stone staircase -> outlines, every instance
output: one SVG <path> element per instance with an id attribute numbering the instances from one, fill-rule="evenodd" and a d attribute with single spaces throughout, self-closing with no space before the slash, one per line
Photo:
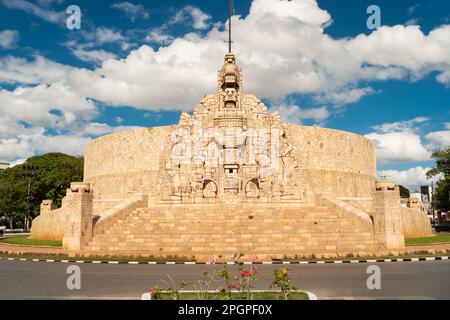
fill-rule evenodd
<path id="1" fill-rule="evenodd" d="M 157 206 L 149 208 L 138 208 L 120 216 L 106 228 L 94 232 L 94 237 L 84 249 L 92 254 L 106 254 L 126 256 L 142 256 L 164 258 L 194 258 L 201 259 L 221 254 L 228 256 L 238 252 L 238 246 L 247 255 L 256 255 L 260 257 L 283 258 L 292 258 L 312 256 L 318 253 L 324 256 L 334 256 L 338 253 L 344 255 L 349 252 L 364 254 L 374 250 L 373 224 L 352 215 L 325 207 L 299 206 L 295 208 L 273 205 L 262 205 L 257 209 L 248 210 L 244 205 L 235 205 L 223 206 L 218 210 L 217 206 L 199 205 Z"/>

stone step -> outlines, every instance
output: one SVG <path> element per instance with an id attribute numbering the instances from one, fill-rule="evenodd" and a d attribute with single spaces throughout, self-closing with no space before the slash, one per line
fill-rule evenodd
<path id="1" fill-rule="evenodd" d="M 304 207 L 281 211 L 277 208 L 264 208 L 258 209 L 250 214 L 243 208 L 235 206 L 230 206 L 230 210 L 217 214 L 212 210 L 206 213 L 204 208 L 198 210 L 194 209 L 172 208 L 172 212 L 168 213 L 166 208 L 153 207 L 149 208 L 139 208 L 130 213 L 124 214 L 104 228 L 101 233 L 96 233 L 86 249 L 95 252 L 119 252 L 123 254 L 128 254 L 133 252 L 160 255 L 176 255 L 181 252 L 192 252 L 192 254 L 205 254 L 215 252 L 237 252 L 243 249 L 247 252 L 251 252 L 256 245 L 259 249 L 271 254 L 282 248 L 284 252 L 300 253 L 333 251 L 350 252 L 356 250 L 371 250 L 374 243 L 373 234 L 352 223 L 353 219 L 324 207 Z"/>

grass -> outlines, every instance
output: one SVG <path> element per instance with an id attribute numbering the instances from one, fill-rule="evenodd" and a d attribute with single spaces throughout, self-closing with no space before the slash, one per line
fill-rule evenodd
<path id="1" fill-rule="evenodd" d="M 424 245 L 428 244 L 437 243 L 450 243 L 450 234 L 439 234 L 429 237 L 425 237 L 409 238 L 405 239 L 405 244 L 408 245 L 420 245 L 424 244 Z"/>
<path id="2" fill-rule="evenodd" d="M 117 261 L 120 263 L 128 263 L 128 261 L 132 261 L 144 263 L 151 262 L 160 262 L 171 261 L 181 263 L 188 261 L 193 262 L 193 260 L 174 259 L 148 258 L 139 257 L 134 258 L 103 256 L 72 256 L 62 253 L 58 254 L 38 253 L 31 253 L 13 254 L 0 251 L 0 258 L 27 259 L 27 260 L 36 259 L 44 260 L 48 259 L 55 260 L 66 260 L 73 262 L 80 260 L 88 262 L 99 261 L 105 262 L 112 261 Z M 389 259 L 407 259 L 416 258 L 439 257 L 445 257 L 450 255 L 447 253 L 433 254 L 416 252 L 418 253 L 403 255 L 377 256 L 356 257 L 333 259 L 298 259 L 294 260 L 290 259 L 286 259 L 286 261 L 313 261 L 317 262 L 321 261 L 330 263 L 335 260 L 345 261 L 356 260 L 364 260 Z M 277 262 L 280 264 L 283 262 Z"/>
<path id="3" fill-rule="evenodd" d="M 281 300 L 280 293 L 276 292 L 253 292 L 253 300 Z M 199 295 L 195 292 L 180 292 L 180 296 L 179 300 L 199 300 Z M 308 295 L 304 292 L 292 292 L 289 297 L 289 300 L 309 300 Z M 245 293 L 232 292 L 231 294 L 232 300 L 247 300 L 247 297 Z M 221 297 L 219 293 L 208 293 L 208 300 L 221 300 Z M 162 292 L 161 295 L 161 300 L 173 300 L 173 299 L 170 293 Z"/>
<path id="4" fill-rule="evenodd" d="M 62 241 L 60 240 L 41 240 L 31 239 L 27 236 L 16 236 L 14 237 L 10 237 L 1 239 L 0 242 L 10 244 L 25 245 L 46 246 L 50 246 L 61 247 L 62 245 Z"/>

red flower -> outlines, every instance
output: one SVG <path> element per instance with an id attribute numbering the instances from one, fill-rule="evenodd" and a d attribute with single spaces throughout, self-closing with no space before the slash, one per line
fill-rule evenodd
<path id="1" fill-rule="evenodd" d="M 258 271 L 256 267 L 252 267 L 252 273 L 255 277 L 256 276 L 258 275 Z"/>
<path id="2" fill-rule="evenodd" d="M 250 274 L 248 270 L 244 269 L 242 271 L 242 276 L 244 277 L 248 277 Z"/>
<path id="3" fill-rule="evenodd" d="M 229 289 L 234 289 L 235 287 L 235 285 L 231 284 L 229 285 Z"/>
<path id="4" fill-rule="evenodd" d="M 150 291 L 150 295 L 153 296 L 157 295 L 158 291 L 155 289 L 151 289 Z"/>

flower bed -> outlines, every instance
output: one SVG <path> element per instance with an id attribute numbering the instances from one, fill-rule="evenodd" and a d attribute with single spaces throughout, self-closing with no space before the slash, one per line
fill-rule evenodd
<path id="1" fill-rule="evenodd" d="M 148 293 L 144 294 L 142 298 L 146 300 L 308 300 L 308 294 L 304 292 L 298 291 L 296 287 L 290 283 L 289 269 L 285 268 L 276 269 L 273 273 L 274 279 L 271 286 L 271 290 L 254 290 L 254 284 L 257 280 L 259 275 L 258 269 L 255 265 L 247 268 L 241 260 L 245 254 L 241 253 L 230 257 L 234 260 L 235 271 L 229 270 L 227 263 L 216 263 L 216 260 L 212 258 L 208 259 L 207 264 L 213 266 L 213 270 L 203 272 L 203 279 L 196 282 L 183 281 L 177 285 L 169 275 L 168 277 L 171 283 L 161 280 L 166 285 L 166 289 L 158 286 L 153 287 Z M 185 289 L 192 287 L 195 289 L 191 291 Z M 252 261 L 257 262 L 258 258 L 253 258 Z"/>
<path id="2" fill-rule="evenodd" d="M 252 291 L 252 300 L 279 300 L 284 299 L 280 291 L 256 291 Z M 205 297 L 197 291 L 180 291 L 179 296 L 177 300 L 201 300 L 200 298 Z M 142 300 L 174 300 L 174 296 L 171 292 L 161 291 L 159 295 L 158 299 L 152 299 L 152 296 L 150 292 L 142 294 Z M 310 294 L 306 292 L 296 291 L 291 292 L 287 300 L 310 300 Z M 237 291 L 232 291 L 229 300 L 247 300 L 247 295 Z M 206 300 L 223 300 L 223 296 L 218 292 L 212 291 L 207 293 Z"/>

